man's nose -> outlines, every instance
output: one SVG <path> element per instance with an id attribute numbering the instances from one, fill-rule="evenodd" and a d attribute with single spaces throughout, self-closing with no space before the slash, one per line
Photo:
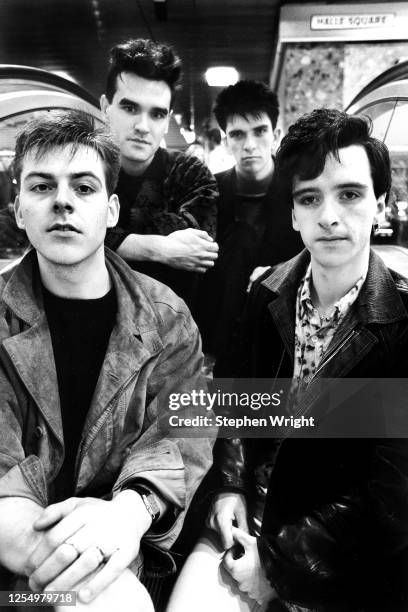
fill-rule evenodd
<path id="1" fill-rule="evenodd" d="M 320 207 L 319 223 L 322 227 L 327 228 L 333 226 L 338 225 L 340 220 L 339 215 L 337 204 L 333 198 L 325 198 L 323 202 Z"/>
<path id="2" fill-rule="evenodd" d="M 72 197 L 69 191 L 66 187 L 61 186 L 57 188 L 53 204 L 53 208 L 54 212 L 58 213 L 65 212 L 71 212 L 75 209 L 72 201 Z"/>
<path id="3" fill-rule="evenodd" d="M 148 117 L 147 113 L 138 113 L 135 118 L 134 125 L 134 129 L 139 132 L 146 133 L 149 131 L 149 126 Z"/>
<path id="4" fill-rule="evenodd" d="M 244 144 L 244 148 L 247 150 L 253 150 L 255 147 L 255 139 L 253 135 L 249 133 L 249 134 L 246 135 Z"/>

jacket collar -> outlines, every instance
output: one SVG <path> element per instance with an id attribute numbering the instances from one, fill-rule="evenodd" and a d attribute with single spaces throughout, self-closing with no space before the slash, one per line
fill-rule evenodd
<path id="1" fill-rule="evenodd" d="M 150 331 L 157 328 L 159 324 L 151 301 L 148 295 L 143 289 L 143 285 L 135 280 L 135 272 L 130 269 L 121 258 L 108 249 L 105 249 L 106 264 L 117 296 L 119 318 L 120 324 L 137 334 L 146 331 Z M 15 269 L 11 275 L 4 289 L 2 298 L 6 305 L 14 312 L 16 316 L 30 326 L 38 322 L 44 315 L 40 276 L 37 261 L 36 252 L 32 248 Z M 126 291 L 122 291 L 125 286 Z"/>
<path id="2" fill-rule="evenodd" d="M 408 317 L 407 310 L 398 291 L 408 291 L 408 281 L 400 275 L 389 270 L 381 258 L 371 248 L 367 276 L 356 302 L 358 306 L 357 318 L 363 324 L 378 323 L 392 323 Z M 310 260 L 310 255 L 306 249 L 292 259 L 276 267 L 269 277 L 261 283 L 273 293 L 275 298 L 285 296 L 294 307 L 298 287 Z"/>

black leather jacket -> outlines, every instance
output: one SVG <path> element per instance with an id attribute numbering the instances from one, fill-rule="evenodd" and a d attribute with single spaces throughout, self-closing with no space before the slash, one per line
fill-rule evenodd
<path id="1" fill-rule="evenodd" d="M 269 579 L 283 601 L 318 611 L 377 610 L 408 610 L 408 553 L 408 440 L 388 437 L 357 439 L 296 439 L 287 436 L 279 445 L 270 440 L 224 440 L 219 442 L 217 460 L 224 486 L 250 492 L 254 466 L 267 458 L 274 465 L 270 479 L 258 547 Z M 406 378 L 408 370 L 408 281 L 385 267 L 379 257 L 372 252 L 367 278 L 354 306 L 337 332 L 317 378 Z M 267 378 L 292 377 L 296 290 L 308 264 L 308 255 L 305 251 L 294 259 L 277 267 L 252 292 L 244 322 L 231 350 L 216 366 L 216 377 Z M 384 424 L 384 435 L 387 429 L 387 405 L 376 396 L 375 380 L 357 393 L 367 393 L 360 402 L 363 418 Z M 327 389 L 311 383 L 304 395 L 300 409 L 302 414 L 320 414 L 324 408 Z M 339 400 L 333 412 L 334 423 L 357 404 L 355 397 Z M 390 401 L 394 402 L 405 398 L 391 397 Z"/>

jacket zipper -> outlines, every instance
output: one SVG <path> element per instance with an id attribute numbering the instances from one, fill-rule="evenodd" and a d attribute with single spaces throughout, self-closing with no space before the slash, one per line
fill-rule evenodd
<path id="1" fill-rule="evenodd" d="M 327 353 L 325 357 L 319 365 L 309 382 L 311 382 L 317 375 L 332 359 L 343 347 L 351 338 L 352 336 L 356 334 L 356 330 L 352 330 L 352 331 L 348 333 L 346 337 L 341 340 Z"/>
<path id="2" fill-rule="evenodd" d="M 94 432 L 92 436 L 88 441 L 87 444 L 83 444 L 78 450 L 77 460 L 75 468 L 75 484 L 74 489 L 75 491 L 78 483 L 79 468 L 86 453 L 94 441 L 101 428 L 106 420 L 113 411 L 114 408 L 120 395 L 123 391 L 139 373 L 138 371 L 132 374 L 123 384 L 118 390 L 112 399 L 110 405 L 107 407 L 94 426 Z"/>
<path id="3" fill-rule="evenodd" d="M 324 359 L 320 364 L 313 376 L 308 383 L 308 385 L 313 381 L 321 370 L 331 361 L 334 356 L 338 354 L 343 347 L 357 332 L 353 330 L 347 334 L 343 339 L 339 340 L 335 346 L 329 351 Z M 307 414 L 300 410 L 294 414 L 295 419 L 301 415 Z"/>

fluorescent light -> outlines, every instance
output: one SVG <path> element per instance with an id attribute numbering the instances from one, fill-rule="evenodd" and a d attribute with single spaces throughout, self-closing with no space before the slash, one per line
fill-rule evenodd
<path id="1" fill-rule="evenodd" d="M 77 82 L 75 78 L 72 75 L 65 71 L 61 70 L 54 70 L 50 71 L 52 72 L 56 75 L 61 77 L 67 80 L 69 80 L 76 83 Z"/>
<path id="2" fill-rule="evenodd" d="M 237 71 L 234 67 L 228 66 L 219 66 L 217 67 L 212 67 L 208 69 L 205 74 L 206 80 L 209 86 L 224 87 L 235 84 L 239 80 L 239 75 Z"/>

